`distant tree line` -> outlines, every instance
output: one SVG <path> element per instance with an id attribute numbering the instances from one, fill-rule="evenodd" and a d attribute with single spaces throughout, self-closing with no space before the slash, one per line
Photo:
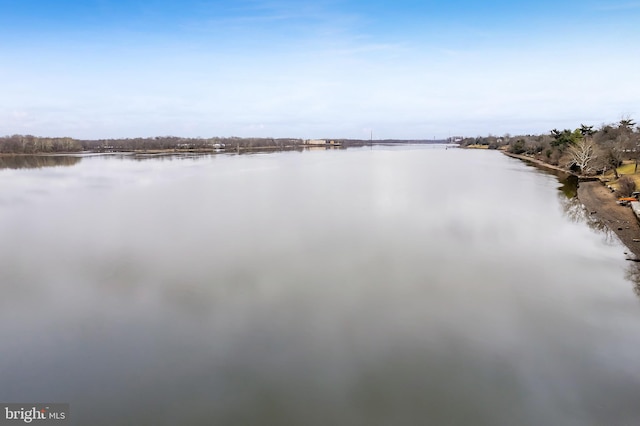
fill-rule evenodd
<path id="1" fill-rule="evenodd" d="M 28 135 L 13 135 L 11 136 L 0 137 L 0 153 L 11 154 L 26 154 L 92 151 L 93 152 L 118 152 L 156 150 L 208 150 L 226 148 L 226 149 L 241 148 L 246 149 L 267 147 L 274 148 L 284 148 L 300 146 L 304 145 L 304 140 L 300 139 L 278 138 L 241 138 L 237 137 L 221 138 L 187 138 L 168 136 L 141 138 L 83 140 L 66 137 L 61 138 L 39 137 Z"/>
<path id="2" fill-rule="evenodd" d="M 582 124 L 579 128 L 559 130 L 554 128 L 548 134 L 511 136 L 511 135 L 466 138 L 461 141 L 461 146 L 476 145 L 484 145 L 491 149 L 503 149 L 515 154 L 520 154 L 530 156 L 554 165 L 577 171 L 583 174 L 590 174 L 603 173 L 611 169 L 617 177 L 616 168 L 620 166 L 624 160 L 634 160 L 637 169 L 640 158 L 640 129 L 632 118 L 626 117 L 615 123 L 602 125 L 596 129 L 591 125 Z"/>
<path id="3" fill-rule="evenodd" d="M 27 135 L 0 136 L 0 153 L 9 154 L 73 153 L 85 151 L 96 152 L 122 152 L 145 151 L 180 150 L 206 151 L 215 149 L 236 150 L 269 149 L 295 149 L 304 147 L 306 140 L 298 138 L 252 138 L 230 137 L 196 138 L 187 138 L 172 136 L 163 136 L 144 138 L 107 139 L 89 140 L 76 139 L 68 137 L 56 138 Z M 370 144 L 371 140 L 347 139 L 330 139 L 338 142 L 340 146 L 360 146 Z M 374 141 L 378 143 L 430 143 L 443 141 L 410 140 L 401 140 L 390 139 Z"/>
<path id="4" fill-rule="evenodd" d="M 10 136 L 0 137 L 0 153 L 24 154 L 43 153 L 72 152 L 82 151 L 82 145 L 80 141 L 68 137 L 58 138 L 37 137 L 30 135 L 14 135 Z"/>

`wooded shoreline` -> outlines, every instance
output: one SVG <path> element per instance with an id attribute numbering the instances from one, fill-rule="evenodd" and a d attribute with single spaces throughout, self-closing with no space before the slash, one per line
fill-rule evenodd
<path id="1" fill-rule="evenodd" d="M 274 138 L 232 137 L 190 138 L 170 136 L 163 136 L 140 138 L 106 139 L 88 140 L 65 137 L 61 138 L 41 137 L 29 135 L 14 135 L 0 137 L 0 154 L 44 154 L 89 152 L 98 153 L 125 152 L 207 152 L 261 150 L 301 149 L 309 147 L 364 146 L 375 144 L 400 144 L 413 143 L 417 144 L 438 143 L 447 143 L 441 140 L 359 139 L 334 138 L 322 139 Z"/>

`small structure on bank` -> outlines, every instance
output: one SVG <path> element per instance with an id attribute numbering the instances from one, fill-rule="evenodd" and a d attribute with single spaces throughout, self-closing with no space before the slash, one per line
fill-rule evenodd
<path id="1" fill-rule="evenodd" d="M 305 145 L 314 146 L 341 146 L 340 142 L 338 142 L 334 140 L 314 139 L 310 139 L 305 141 Z"/>

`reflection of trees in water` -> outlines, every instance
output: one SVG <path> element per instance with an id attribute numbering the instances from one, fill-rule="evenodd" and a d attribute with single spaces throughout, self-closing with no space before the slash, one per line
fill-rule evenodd
<path id="1" fill-rule="evenodd" d="M 587 210 L 577 197 L 569 198 L 565 197 L 563 193 L 559 193 L 559 199 L 567 218 L 573 222 L 578 223 L 585 223 L 588 227 L 601 234 L 606 243 L 611 244 L 617 241 L 617 237 L 610 227 L 603 221 L 592 215 Z M 624 277 L 633 284 L 634 293 L 640 298 L 640 262 L 629 262 L 629 264 Z"/>
<path id="2" fill-rule="evenodd" d="M 573 222 L 577 223 L 586 221 L 587 212 L 585 208 L 582 204 L 577 197 L 567 198 L 563 193 L 559 193 L 558 197 L 566 217 Z"/>
<path id="3" fill-rule="evenodd" d="M 564 194 L 566 198 L 572 198 L 577 197 L 578 182 L 580 182 L 576 176 L 564 174 L 555 174 L 558 176 L 559 180 L 562 185 L 558 189 Z"/>
<path id="4" fill-rule="evenodd" d="M 36 168 L 65 166 L 72 166 L 77 164 L 81 161 L 81 157 L 67 156 L 37 156 L 19 155 L 17 156 L 0 156 L 0 169 L 8 168 L 11 169 Z"/>
<path id="5" fill-rule="evenodd" d="M 640 296 L 640 263 L 636 262 L 631 262 L 626 272 L 625 277 L 628 280 L 632 283 L 634 287 L 634 291 L 639 298 Z"/>
<path id="6" fill-rule="evenodd" d="M 563 186 L 559 188 L 558 197 L 566 217 L 571 221 L 575 223 L 584 223 L 591 229 L 602 235 L 605 242 L 609 244 L 613 243 L 617 241 L 617 237 L 611 228 L 605 222 L 594 215 L 591 215 L 584 205 L 580 201 L 577 196 L 577 185 L 576 192 L 572 195 L 571 186 L 571 182 L 567 183 L 563 182 Z M 640 262 L 630 262 L 625 274 L 625 278 L 633 284 L 633 289 L 637 296 L 640 297 Z"/>
<path id="7" fill-rule="evenodd" d="M 588 211 L 580 201 L 577 196 L 568 199 L 562 191 L 558 195 L 561 206 L 566 217 L 574 223 L 584 223 L 591 229 L 601 234 L 606 242 L 610 244 L 616 241 L 617 238 L 615 234 L 607 224 L 596 216 L 589 214 Z"/>
<path id="8" fill-rule="evenodd" d="M 208 158 L 215 158 L 215 154 L 207 153 L 132 153 L 134 154 L 121 155 L 115 156 L 115 158 L 126 159 L 130 159 L 136 161 L 143 161 L 152 160 L 163 161 L 186 160 L 194 160 Z"/>

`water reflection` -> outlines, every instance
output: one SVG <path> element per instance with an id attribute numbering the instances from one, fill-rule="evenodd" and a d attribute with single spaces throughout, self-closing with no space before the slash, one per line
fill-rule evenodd
<path id="1" fill-rule="evenodd" d="M 40 168 L 49 167 L 72 166 L 76 165 L 81 161 L 81 157 L 75 156 L 43 156 L 15 155 L 17 156 L 0 156 L 0 169 L 19 169 Z"/>
<path id="2" fill-rule="evenodd" d="M 634 287 L 634 291 L 639 298 L 640 296 L 640 263 L 632 261 L 628 267 L 626 271 L 626 276 L 625 274 L 626 279 L 633 283 Z"/>
<path id="3" fill-rule="evenodd" d="M 558 199 L 565 215 L 572 223 L 584 223 L 591 229 L 602 235 L 605 243 L 612 244 L 618 240 L 616 235 L 607 224 L 596 216 L 591 214 L 584 206 L 579 199 L 577 195 L 578 191 L 579 180 L 576 176 L 565 174 L 560 172 L 550 171 L 549 173 L 557 176 L 561 185 L 558 189 Z"/>
<path id="4" fill-rule="evenodd" d="M 211 153 L 131 153 L 129 154 L 117 154 L 117 158 L 126 158 L 138 161 L 145 161 L 147 160 L 162 161 L 191 160 L 213 158 L 217 154 Z"/>
<path id="5" fill-rule="evenodd" d="M 593 215 L 586 209 L 577 196 L 569 198 L 562 192 L 557 195 L 565 215 L 571 222 L 578 223 L 584 223 L 591 229 L 601 234 L 604 240 L 608 244 L 612 244 L 618 241 L 618 238 L 608 225 L 595 215 Z"/>
<path id="6" fill-rule="evenodd" d="M 558 178 L 561 184 L 561 185 L 558 189 L 568 198 L 572 198 L 577 197 L 577 192 L 579 183 L 579 179 L 575 176 L 557 172 L 553 174 L 555 174 Z"/>
<path id="7" fill-rule="evenodd" d="M 494 152 L 383 147 L 372 149 L 238 156 L 197 157 L 187 161 L 129 161 L 128 157 L 88 157 L 79 168 L 17 172 L 0 190 L 0 198 L 22 192 L 28 203 L 0 203 L 0 343 L 0 400 L 69 400 L 80 424 L 113 426 L 138 424 L 365 425 L 467 424 L 482 425 L 555 425 L 628 424 L 640 417 L 637 349 L 640 345 L 640 311 L 624 277 L 626 265 L 620 246 L 603 244 L 599 236 L 589 231 L 574 198 L 558 198 L 558 181 Z M 449 172 L 462 163 L 472 178 Z M 49 196 L 27 193 L 32 187 L 41 187 Z"/>
<path id="8" fill-rule="evenodd" d="M 621 244 L 615 232 L 602 220 L 595 215 L 591 214 L 581 202 L 577 196 L 578 178 L 574 176 L 557 175 L 561 184 L 559 188 L 558 199 L 565 215 L 572 223 L 583 223 L 603 237 L 603 242 L 607 244 Z M 640 297 L 640 263 L 627 259 L 631 262 L 626 270 L 625 278 L 633 284 L 633 289 L 635 294 Z"/>

